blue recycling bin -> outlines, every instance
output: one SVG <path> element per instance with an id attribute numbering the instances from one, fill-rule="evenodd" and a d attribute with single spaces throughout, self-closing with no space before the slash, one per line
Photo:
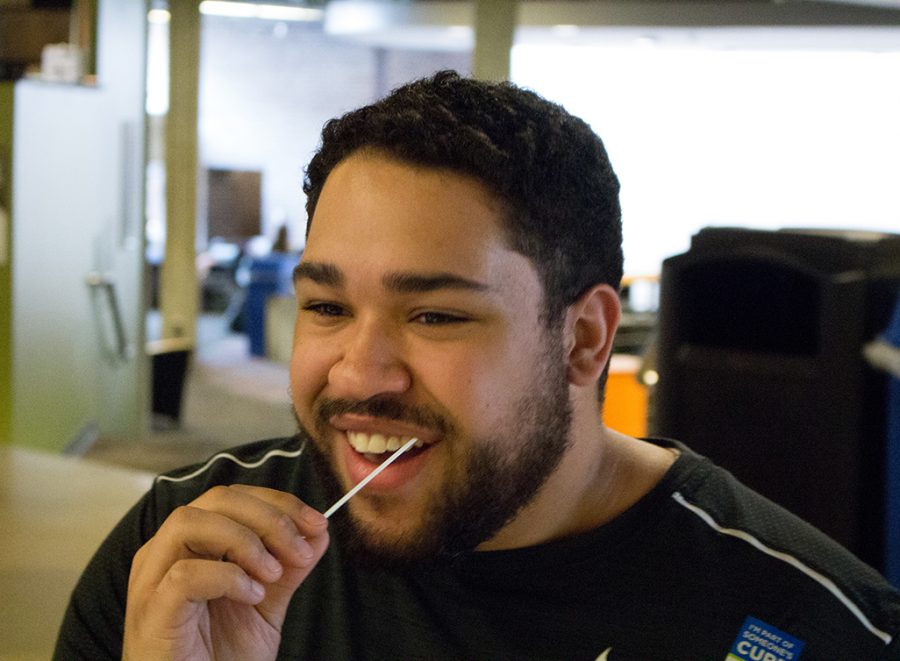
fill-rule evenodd
<path id="1" fill-rule="evenodd" d="M 265 356 L 265 331 L 266 301 L 273 295 L 293 295 L 292 280 L 293 269 L 298 260 L 296 255 L 284 253 L 272 253 L 268 256 L 251 258 L 249 266 L 249 273 L 243 317 L 243 328 L 249 339 L 250 355 Z"/>
<path id="2" fill-rule="evenodd" d="M 886 488 L 885 575 L 893 585 L 900 587 L 900 376 L 891 373 L 888 378 L 887 429 L 887 455 L 886 460 L 888 477 Z M 900 351 L 900 295 L 898 297 L 890 323 L 880 338 Z"/>

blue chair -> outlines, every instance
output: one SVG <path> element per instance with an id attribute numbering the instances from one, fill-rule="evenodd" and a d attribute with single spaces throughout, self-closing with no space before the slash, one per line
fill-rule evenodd
<path id="1" fill-rule="evenodd" d="M 898 297 L 890 323 L 881 336 L 880 343 L 884 352 L 883 359 L 879 363 L 888 373 L 887 434 L 887 460 L 885 541 L 885 574 L 889 581 L 900 588 L 900 297 Z"/>

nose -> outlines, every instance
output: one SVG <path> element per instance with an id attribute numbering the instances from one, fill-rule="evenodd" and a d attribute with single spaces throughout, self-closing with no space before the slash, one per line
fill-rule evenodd
<path id="1" fill-rule="evenodd" d="M 409 389 L 411 382 L 410 372 L 401 355 L 399 338 L 385 324 L 375 319 L 360 319 L 343 330 L 343 352 L 329 370 L 329 382 L 333 396 L 358 400 L 364 400 L 379 395 L 400 394 Z"/>

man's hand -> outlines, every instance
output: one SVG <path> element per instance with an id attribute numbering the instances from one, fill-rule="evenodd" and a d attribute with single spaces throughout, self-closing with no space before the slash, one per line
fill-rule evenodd
<path id="1" fill-rule="evenodd" d="M 275 659 L 280 640 L 281 629 L 290 598 L 323 555 L 328 545 L 327 519 L 291 494 L 261 487 L 235 485 L 211 489 L 191 503 L 172 512 L 155 535 L 135 555 L 129 580 L 122 658 L 135 660 L 152 659 Z"/>

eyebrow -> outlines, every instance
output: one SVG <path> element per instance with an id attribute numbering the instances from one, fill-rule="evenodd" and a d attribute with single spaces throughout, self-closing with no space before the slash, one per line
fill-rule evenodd
<path id="1" fill-rule="evenodd" d="M 385 275 L 382 279 L 384 286 L 389 290 L 400 294 L 425 293 L 445 289 L 454 289 L 474 291 L 486 291 L 490 289 L 488 284 L 447 272 L 426 273 L 410 272 L 393 272 Z M 293 274 L 294 282 L 304 279 L 308 279 L 317 284 L 332 287 L 342 287 L 346 281 L 344 275 L 335 265 L 315 262 L 302 262 L 295 267 Z"/>
<path id="2" fill-rule="evenodd" d="M 383 278 L 383 282 L 386 288 L 401 294 L 410 293 L 425 293 L 445 289 L 455 289 L 475 291 L 485 291 L 489 289 L 489 285 L 454 274 L 445 272 L 429 273 L 396 272 L 387 274 Z"/>
<path id="3" fill-rule="evenodd" d="M 317 284 L 333 287 L 339 287 L 343 285 L 344 281 L 343 273 L 334 265 L 315 262 L 301 262 L 293 269 L 293 280 L 295 284 L 300 280 L 307 279 Z"/>

